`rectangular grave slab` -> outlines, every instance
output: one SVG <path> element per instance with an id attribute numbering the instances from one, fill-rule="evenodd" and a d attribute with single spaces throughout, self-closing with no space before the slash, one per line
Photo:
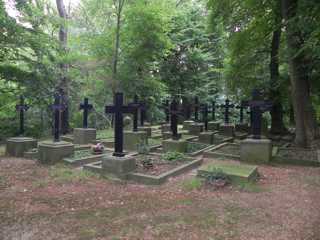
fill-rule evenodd
<path id="1" fill-rule="evenodd" d="M 92 128 L 75 128 L 74 131 L 74 144 L 87 144 L 92 143 L 95 139 L 96 141 L 96 129 Z"/>
<path id="2" fill-rule="evenodd" d="M 221 144 L 220 144 L 211 148 L 206 150 L 203 155 L 204 157 L 208 158 L 221 159 L 236 160 L 240 160 L 240 146 L 237 144 L 226 142 Z"/>
<path id="3" fill-rule="evenodd" d="M 27 137 L 13 137 L 15 138 L 10 138 L 7 140 L 6 147 L 6 155 L 16 157 L 23 157 L 24 153 L 25 152 L 29 150 L 37 147 L 37 140 Z"/>
<path id="4" fill-rule="evenodd" d="M 112 154 L 103 156 L 102 161 L 102 170 L 103 172 L 112 174 L 121 179 L 126 179 L 128 174 L 136 169 L 136 161 L 134 157 L 129 155 L 121 157 L 114 156 Z"/>
<path id="5" fill-rule="evenodd" d="M 216 132 L 202 132 L 201 134 L 200 132 L 199 138 L 199 142 L 207 144 L 211 144 L 210 145 L 214 143 L 214 136 Z"/>
<path id="6" fill-rule="evenodd" d="M 187 120 L 183 122 L 183 128 L 184 130 L 188 130 L 189 132 L 190 128 L 190 125 L 195 123 L 195 122 L 191 120 Z"/>
<path id="7" fill-rule="evenodd" d="M 209 174 L 213 174 L 221 171 L 222 172 L 228 176 L 231 180 L 231 181 L 236 183 L 243 182 L 255 181 L 258 177 L 258 173 L 257 166 L 249 165 L 244 164 L 230 163 L 216 161 L 212 163 L 210 163 L 199 168 L 197 174 L 200 177 L 205 177 L 209 175 Z"/>
<path id="8" fill-rule="evenodd" d="M 240 142 L 240 157 L 241 161 L 244 161 L 254 163 L 259 163 L 261 164 L 270 162 L 272 157 L 272 144 L 270 140 L 268 139 L 247 139 Z"/>
<path id="9" fill-rule="evenodd" d="M 124 134 L 124 149 L 128 151 L 138 151 L 139 147 L 139 146 L 148 144 L 148 141 L 147 132 L 141 131 L 136 132 L 132 131 L 125 131 Z"/>
<path id="10" fill-rule="evenodd" d="M 39 143 L 38 152 L 39 150 L 39 162 L 45 164 L 54 164 L 59 162 L 63 160 L 63 158 L 70 156 L 74 153 L 74 146 L 72 143 L 61 141 L 57 142 L 51 141 L 44 141 Z"/>
<path id="11" fill-rule="evenodd" d="M 138 127 L 138 129 L 139 131 L 143 131 L 147 133 L 147 137 L 151 137 L 152 135 L 152 127 L 148 126 L 142 126 Z"/>
<path id="12" fill-rule="evenodd" d="M 166 152 L 178 152 L 185 153 L 187 150 L 187 141 L 180 139 L 181 140 L 166 139 L 168 140 L 163 140 L 162 143 L 163 151 Z"/>

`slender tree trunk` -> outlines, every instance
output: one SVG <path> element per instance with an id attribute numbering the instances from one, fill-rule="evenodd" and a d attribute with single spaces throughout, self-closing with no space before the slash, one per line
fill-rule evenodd
<path id="1" fill-rule="evenodd" d="M 286 129 L 283 120 L 283 108 L 280 97 L 281 96 L 279 86 L 280 77 L 279 68 L 279 54 L 281 35 L 281 30 L 279 24 L 279 28 L 273 32 L 273 36 L 271 45 L 270 66 L 270 79 L 271 85 L 270 96 L 274 103 L 272 108 L 270 112 L 271 116 L 271 128 L 270 132 L 273 134 L 282 134 L 286 132 Z M 276 21 L 279 22 L 281 21 Z"/>
<path id="2" fill-rule="evenodd" d="M 305 53 L 303 49 L 303 40 L 302 35 L 298 27 L 299 25 L 299 19 L 297 14 L 298 6 L 298 0 L 282 0 L 282 9 L 284 18 L 286 22 L 286 29 L 287 35 L 286 39 L 288 48 L 289 64 L 289 70 L 292 89 L 292 95 L 296 127 L 296 135 L 295 144 L 301 147 L 309 147 L 312 141 L 319 137 L 319 130 L 316 121 L 315 112 L 313 108 L 310 96 L 310 85 L 308 71 L 308 64 L 305 57 Z"/>
<path id="3" fill-rule="evenodd" d="M 69 81 L 67 76 L 69 67 L 68 64 L 62 63 L 61 62 L 59 66 L 60 68 L 60 79 L 57 87 L 62 97 L 63 103 L 65 106 L 65 110 L 62 112 L 61 117 L 62 121 L 61 122 L 61 130 L 62 134 L 66 134 L 70 131 L 69 128 Z M 67 41 L 68 37 L 66 25 L 67 18 L 67 14 L 65 6 L 63 0 L 56 0 L 56 3 L 58 11 L 60 17 L 63 22 L 60 27 L 59 32 L 59 38 L 61 49 L 63 53 L 67 53 Z"/>

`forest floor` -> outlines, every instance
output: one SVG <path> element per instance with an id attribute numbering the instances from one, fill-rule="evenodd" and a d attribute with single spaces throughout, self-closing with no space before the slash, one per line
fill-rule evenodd
<path id="1" fill-rule="evenodd" d="M 195 171 L 190 172 L 182 176 L 171 179 L 162 186 L 147 186 L 130 183 L 125 183 L 101 178 L 96 175 L 76 169 L 71 169 L 62 165 L 52 166 L 42 166 L 33 161 L 24 159 L 1 157 L 0 162 L 0 240 L 22 239 L 27 240 L 46 240 L 61 239 L 65 240 L 106 239 L 114 240 L 121 239 L 171 239 L 176 240 L 180 239 L 223 240 L 233 239 L 254 240 L 292 240 L 320 240 L 320 168 L 277 166 L 259 166 L 259 171 L 262 176 L 257 184 L 244 186 L 229 186 L 219 190 L 193 187 Z"/>

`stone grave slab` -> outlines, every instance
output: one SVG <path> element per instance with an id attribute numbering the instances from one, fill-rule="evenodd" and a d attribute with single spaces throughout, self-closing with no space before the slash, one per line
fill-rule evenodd
<path id="1" fill-rule="evenodd" d="M 72 143 L 61 141 L 57 142 L 51 141 L 44 141 L 39 143 L 38 147 L 39 155 L 39 162 L 45 164 L 54 164 L 58 162 L 62 161 L 63 158 L 70 156 L 74 153 L 74 146 Z"/>
<path id="2" fill-rule="evenodd" d="M 208 158 L 227 159 L 236 160 L 240 160 L 240 145 L 235 143 L 232 143 L 227 142 L 214 146 L 206 150 L 203 154 L 204 157 Z"/>
<path id="3" fill-rule="evenodd" d="M 271 140 L 267 139 L 246 139 L 240 142 L 240 157 L 241 161 L 256 163 L 267 163 L 271 161 L 272 155 L 272 145 Z"/>
<path id="4" fill-rule="evenodd" d="M 193 123 L 189 125 L 189 134 L 199 136 L 201 132 L 205 131 L 204 130 L 204 124 L 202 123 Z"/>
<path id="5" fill-rule="evenodd" d="M 110 154 L 111 152 L 110 150 L 106 150 L 101 154 L 93 154 L 93 152 L 89 149 L 90 150 L 85 150 L 75 151 L 73 155 L 66 158 L 63 158 L 63 162 L 67 164 L 75 167 L 82 166 L 82 165 L 94 162 L 101 161 L 103 157 L 107 154 Z"/>
<path id="6" fill-rule="evenodd" d="M 124 131 L 124 149 L 128 151 L 138 151 L 139 146 L 148 144 L 148 141 L 147 132 L 141 131 L 136 132 L 132 131 Z"/>
<path id="7" fill-rule="evenodd" d="M 258 175 L 258 170 L 257 166 L 237 163 L 232 163 L 226 162 L 216 161 L 208 164 L 200 167 L 197 172 L 197 176 L 201 177 L 205 177 L 213 173 L 220 172 L 220 171 L 227 175 L 231 180 L 231 181 L 236 183 L 243 182 L 247 182 L 254 181 L 257 179 Z"/>
<path id="8" fill-rule="evenodd" d="M 73 143 L 76 144 L 87 144 L 91 143 L 96 140 L 96 129 L 92 128 L 75 128 L 73 134 L 74 132 Z"/>
<path id="9" fill-rule="evenodd" d="M 280 164 L 296 165 L 305 166 L 310 166 L 319 167 L 320 165 L 320 150 L 312 149 L 308 149 L 289 147 L 274 147 L 273 149 L 272 158 L 272 162 Z"/>

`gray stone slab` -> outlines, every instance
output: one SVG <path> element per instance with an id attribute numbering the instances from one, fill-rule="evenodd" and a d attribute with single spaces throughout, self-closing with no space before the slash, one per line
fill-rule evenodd
<path id="1" fill-rule="evenodd" d="M 74 138 L 74 144 L 87 144 L 91 143 L 96 140 L 96 129 L 92 128 L 75 128 L 73 132 Z"/>
<path id="2" fill-rule="evenodd" d="M 268 139 L 246 139 L 240 142 L 240 157 L 241 161 L 244 161 L 254 163 L 259 163 L 261 164 L 270 162 L 272 157 L 272 142 Z"/>
<path id="3" fill-rule="evenodd" d="M 6 146 L 6 155 L 16 157 L 23 157 L 24 153 L 25 152 L 31 149 L 36 148 L 37 148 L 37 140 L 27 137 L 15 137 L 7 139 Z"/>
<path id="4" fill-rule="evenodd" d="M 48 141 L 44 141 L 39 143 L 38 149 L 39 155 L 39 162 L 45 164 L 54 164 L 60 162 L 66 157 L 73 155 L 74 151 L 74 145 L 71 143 L 62 141 L 58 142 Z"/>

